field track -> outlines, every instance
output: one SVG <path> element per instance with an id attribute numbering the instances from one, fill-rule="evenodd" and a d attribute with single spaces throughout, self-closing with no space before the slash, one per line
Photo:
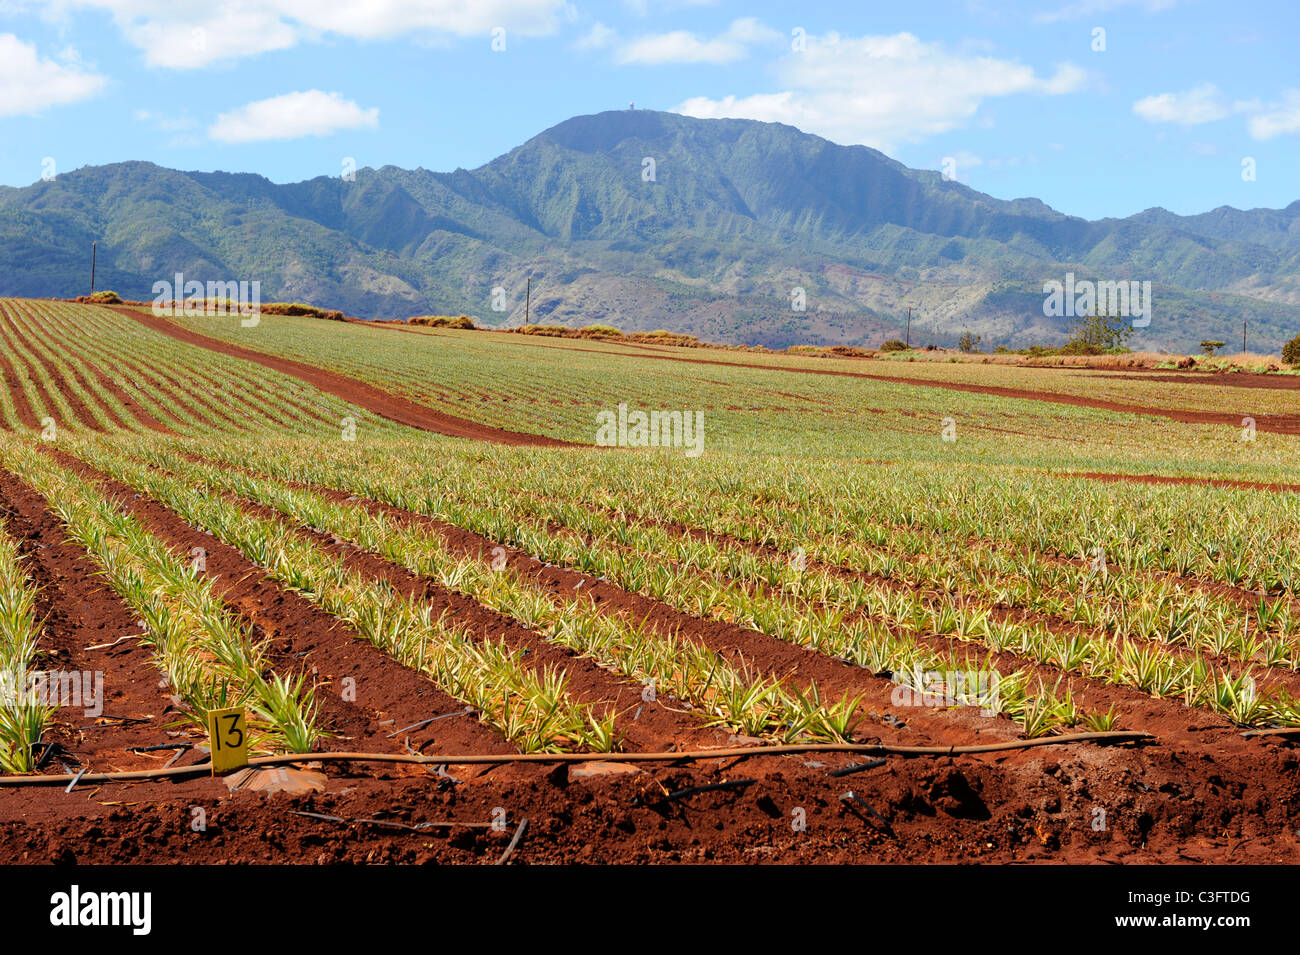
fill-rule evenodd
<path id="1" fill-rule="evenodd" d="M 639 359 L 743 368 L 799 374 L 843 377 L 986 395 L 1019 400 L 1053 403 L 1129 414 L 1153 416 L 1191 424 L 1220 424 L 1241 428 L 1241 415 L 1209 411 L 1178 410 L 1058 393 L 961 382 L 932 380 L 899 374 L 873 374 L 867 372 L 799 367 L 747 361 L 732 361 L 692 357 L 677 353 L 665 353 L 651 346 L 619 343 L 620 347 L 637 349 Z M 1132 380 L 1167 380 L 1171 382 L 1287 390 L 1300 390 L 1300 379 L 1269 379 L 1262 381 L 1260 375 L 1210 375 L 1201 373 L 1182 376 L 1132 375 Z M 1300 436 L 1300 415 L 1259 414 L 1255 416 L 1257 431 Z M 550 345 L 555 349 L 607 355 L 612 353 L 571 345 Z"/>
<path id="2" fill-rule="evenodd" d="M 1080 477 L 1095 480 L 1160 485 L 1200 486 L 1249 490 L 1259 490 L 1278 493 L 1300 493 L 1300 484 L 1259 482 L 1225 479 L 1152 475 L 1140 475 L 1094 472 L 1076 472 L 1068 476 Z"/>
<path id="3" fill-rule="evenodd" d="M 318 388 L 397 423 L 450 436 L 516 446 L 562 446 L 567 443 L 552 438 L 495 428 L 433 410 L 354 379 L 301 362 L 282 358 L 208 337 L 181 327 L 166 319 L 136 308 L 118 307 L 117 311 L 156 331 L 182 342 L 233 357 L 241 358 L 295 377 Z"/>

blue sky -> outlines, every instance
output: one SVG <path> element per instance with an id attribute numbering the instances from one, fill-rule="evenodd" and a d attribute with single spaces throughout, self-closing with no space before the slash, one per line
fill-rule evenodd
<path id="1" fill-rule="evenodd" d="M 970 186 L 1001 198 L 1034 196 L 1071 215 L 1125 216 L 1156 205 L 1187 215 L 1221 206 L 1280 207 L 1300 198 L 1300 68 L 1293 46 L 1300 35 L 1300 5 L 1291 0 L 1251 4 L 1186 0 L 1047 0 L 1043 2 L 783 3 L 692 0 L 279 0 L 0 0 L 0 184 L 22 185 L 85 165 L 141 158 L 174 168 L 258 172 L 280 182 L 341 173 L 344 161 L 442 170 L 476 167 L 569 116 L 628 106 L 782 121 L 839 142 L 873 145 L 912 167 L 945 169 Z"/>

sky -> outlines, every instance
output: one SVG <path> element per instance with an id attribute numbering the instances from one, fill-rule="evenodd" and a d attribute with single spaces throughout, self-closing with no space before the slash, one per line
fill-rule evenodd
<path id="1" fill-rule="evenodd" d="M 911 167 L 933 169 L 999 198 L 1035 197 L 1066 213 L 1091 219 L 1128 215 L 1157 206 L 1188 215 L 1222 206 L 1280 208 L 1300 198 L 1300 1 L 1080 0 L 933 2 L 788 2 L 698 0 L 0 0 L 0 184 L 20 186 L 87 165 L 142 159 L 178 169 L 255 172 L 281 183 L 383 164 L 442 171 L 480 166 L 567 117 L 629 107 L 783 122 L 839 143 L 872 145 Z"/>

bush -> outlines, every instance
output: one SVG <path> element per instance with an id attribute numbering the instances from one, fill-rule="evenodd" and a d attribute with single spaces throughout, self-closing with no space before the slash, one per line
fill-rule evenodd
<path id="1" fill-rule="evenodd" d="M 670 332 L 666 330 L 658 330 L 647 333 L 632 333 L 622 336 L 629 341 L 686 347 L 699 347 L 700 343 L 696 336 Z"/>
<path id="2" fill-rule="evenodd" d="M 1300 335 L 1298 335 L 1285 344 L 1282 351 L 1282 360 L 1288 364 L 1295 365 L 1300 364 Z"/>
<path id="3" fill-rule="evenodd" d="M 882 345 L 880 350 L 886 352 L 905 351 L 908 347 L 902 340 L 895 339 L 885 341 Z"/>
<path id="4" fill-rule="evenodd" d="M 430 315 L 413 317 L 407 320 L 408 324 L 428 327 L 462 329 L 476 329 L 471 318 L 465 315 L 453 316 Z"/>
<path id="5" fill-rule="evenodd" d="M 614 337 L 623 337 L 623 331 L 613 326 L 598 324 L 594 324 L 582 327 L 579 331 L 585 335 L 590 335 Z"/>
<path id="6" fill-rule="evenodd" d="M 86 301 L 93 304 L 121 304 L 122 300 L 117 292 L 110 290 L 103 290 L 92 293 Z"/>
<path id="7" fill-rule="evenodd" d="M 1079 317 L 1070 325 L 1070 338 L 1066 346 L 1061 349 L 1061 354 L 1074 354 L 1095 355 L 1126 350 L 1126 344 L 1133 328 L 1122 317 L 1109 315 L 1101 312 L 1094 312 L 1093 314 Z"/>
<path id="8" fill-rule="evenodd" d="M 339 321 L 344 321 L 346 317 L 343 312 L 335 310 L 328 310 L 302 303 L 268 303 L 260 305 L 260 314 L 273 315 L 308 317 Z"/>

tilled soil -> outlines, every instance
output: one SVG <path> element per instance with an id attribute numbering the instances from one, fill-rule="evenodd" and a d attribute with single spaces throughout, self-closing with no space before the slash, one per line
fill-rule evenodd
<path id="1" fill-rule="evenodd" d="M 191 528 L 163 506 L 80 466 L 156 534 L 184 553 L 200 545 L 218 596 L 268 640 L 277 670 L 306 673 L 320 686 L 326 751 L 420 752 L 448 756 L 443 776 L 423 767 L 355 762 L 302 764 L 323 774 L 325 792 L 303 795 L 235 790 L 220 779 L 0 788 L 0 857 L 24 863 L 498 862 L 516 835 L 511 864 L 570 862 L 1088 862 L 1300 862 L 1296 749 L 1285 737 L 1246 739 L 1225 720 L 1129 690 L 1092 683 L 1087 690 L 1100 703 L 1122 699 L 1128 727 L 1153 733 L 1150 742 L 1116 745 L 1079 744 L 990 754 L 869 760 L 840 753 L 630 765 L 613 756 L 597 767 L 456 764 L 457 754 L 509 754 L 513 748 L 422 676 L 394 662 L 301 597 L 275 584 L 234 550 Z M 48 739 L 56 743 L 43 774 L 161 767 L 176 751 L 139 752 L 146 745 L 202 742 L 164 686 L 131 612 L 111 591 L 39 496 L 14 475 L 0 475 L 0 507 L 8 532 L 19 540 L 47 622 L 45 669 L 103 671 L 106 699 L 101 717 L 62 710 Z M 876 717 L 863 728 L 865 740 L 904 745 L 1010 740 L 1016 727 L 966 710 L 891 706 L 888 682 L 865 671 L 721 621 L 702 621 L 610 584 L 507 548 L 508 565 L 559 595 L 579 588 L 604 609 L 674 631 L 766 672 L 860 694 Z M 529 649 L 537 662 L 563 662 L 583 700 L 605 700 L 637 723 L 629 750 L 726 746 L 728 734 L 699 728 L 697 717 L 665 700 L 638 720 L 629 715 L 639 687 L 545 643 L 538 635 L 377 557 L 302 530 L 353 568 L 476 625 L 480 634 Z M 466 556 L 489 553 L 496 543 L 457 527 L 394 511 L 402 520 L 420 522 Z M 204 760 L 196 747 L 181 751 L 178 766 Z M 281 360 L 239 349 L 231 353 L 267 364 Z M 339 693 L 345 676 L 355 679 L 355 700 Z M 407 733 L 402 728 L 434 716 L 448 717 Z M 842 777 L 831 773 L 856 764 L 871 767 Z M 392 408 L 383 392 L 367 397 Z"/>
<path id="2" fill-rule="evenodd" d="M 419 767 L 323 763 L 326 792 L 302 796 L 230 790 L 218 780 L 113 784 L 96 788 L 0 789 L 0 850 L 25 861 L 496 862 L 525 817 L 530 821 L 511 862 L 1007 862 L 1011 861 L 1206 862 L 1285 862 L 1298 860 L 1296 757 L 1292 744 L 1280 738 L 1245 739 L 1226 722 L 1166 701 L 1149 700 L 1150 712 L 1136 727 L 1156 734 L 1150 743 L 1102 746 L 1086 744 L 973 756 L 900 758 L 842 777 L 830 773 L 864 759 L 843 754 L 706 760 L 681 765 L 619 766 L 617 754 L 592 776 L 565 766 L 448 767 L 458 783 L 433 776 Z M 1011 737 L 1009 724 L 963 711 L 897 707 L 894 725 L 871 725 L 865 737 L 896 744 L 959 743 Z M 499 737 L 465 732 L 473 722 L 458 717 L 433 723 L 418 740 L 424 753 L 501 752 Z M 519 569 L 567 590 L 574 572 L 548 567 L 512 550 L 508 560 Z M 131 507 L 155 532 L 188 536 L 158 505 L 133 498 Z M 434 706 L 382 699 L 369 718 L 402 711 L 402 720 L 429 717 Z M 111 759 L 114 746 L 136 745 L 134 731 L 98 748 L 93 769 L 139 765 Z M 242 576 L 248 569 L 213 545 L 209 571 Z M 430 527 L 471 552 L 491 543 L 460 529 Z M 402 571 L 360 554 L 352 565 L 400 583 Z M 603 602 L 647 609 L 616 587 L 593 580 Z M 887 705 L 886 681 L 833 661 L 863 687 L 880 684 L 875 700 Z M 381 748 L 376 732 L 357 740 L 326 743 L 327 749 Z M 30 540 L 43 532 L 33 514 L 28 523 L 10 519 L 11 532 Z M 674 725 L 663 721 L 643 744 L 663 746 Z M 233 607 L 242 599 L 278 603 L 273 595 L 228 591 Z M 764 664 L 759 641 L 737 635 L 757 664 Z M 193 829 L 196 807 L 204 809 L 207 831 Z M 387 676 L 370 687 L 386 694 Z M 455 821 L 473 826 L 422 826 Z"/>
<path id="3" fill-rule="evenodd" d="M 512 445 L 560 446 L 567 442 L 541 436 L 495 428 L 434 410 L 355 379 L 305 363 L 261 352 L 199 334 L 144 310 L 123 307 L 116 310 L 150 328 L 177 340 L 223 354 L 247 360 L 298 378 L 319 389 L 388 419 L 413 427 L 452 436 Z"/>

